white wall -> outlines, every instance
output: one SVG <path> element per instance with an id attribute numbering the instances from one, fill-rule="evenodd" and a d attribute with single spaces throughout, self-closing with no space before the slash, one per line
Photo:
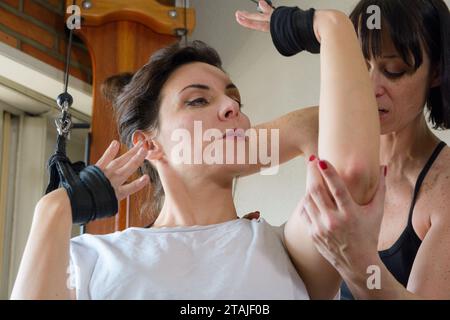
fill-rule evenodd
<path id="1" fill-rule="evenodd" d="M 243 111 L 248 115 L 254 124 L 272 119 L 303 106 L 319 105 L 319 57 L 305 53 L 291 58 L 281 57 L 273 46 L 269 34 L 248 30 L 239 26 L 234 20 L 234 12 L 239 9 L 255 12 L 255 6 L 252 2 L 243 0 L 192 0 L 192 5 L 197 11 L 197 28 L 190 39 L 201 39 L 217 49 L 223 60 L 225 68 L 234 82 L 239 88 L 243 99 L 244 107 Z M 293 210 L 305 189 L 305 171 L 304 158 L 299 158 L 281 167 L 278 175 L 272 176 L 256 175 L 238 180 L 235 198 L 239 215 L 259 209 L 263 217 L 271 223 L 277 225 L 283 223 Z M 305 1 L 274 0 L 275 5 L 299 6 L 303 8 L 333 8 L 349 13 L 358 0 L 345 0 L 335 1 L 327 0 Z M 450 144 L 450 135 L 447 131 L 445 135 L 439 134 Z M 450 5 L 450 0 L 445 1 Z"/>
<path id="2" fill-rule="evenodd" d="M 7 299 L 7 292 L 11 291 L 28 236 L 36 203 L 43 196 L 48 180 L 46 165 L 48 159 L 54 151 L 56 140 L 56 130 L 53 118 L 58 114 L 51 108 L 56 107 L 55 98 L 63 88 L 63 73 L 59 70 L 4 44 L 0 43 L 0 112 L 3 108 L 14 114 L 22 116 L 18 146 L 12 146 L 18 150 L 17 155 L 18 159 L 15 183 L 14 206 L 14 214 L 6 216 L 11 223 L 5 239 L 0 238 L 0 245 L 5 240 L 5 255 L 10 255 L 7 259 L 8 267 L 3 269 L 1 276 L 8 279 L 8 283 L 0 291 L 0 299 Z M 69 91 L 74 97 L 73 121 L 79 122 L 75 115 L 84 111 L 91 114 L 92 97 L 90 93 L 93 89 L 87 84 L 71 77 Z M 67 144 L 67 154 L 73 162 L 84 159 L 84 144 L 87 130 L 73 130 L 71 139 Z M 80 228 L 74 225 L 72 235 L 80 234 Z M 90 121 L 90 117 L 84 114 L 83 121 Z M 24 116 L 31 113 L 37 116 Z"/>
<path id="3" fill-rule="evenodd" d="M 15 199 L 11 239 L 10 238 L 11 246 L 5 250 L 5 253 L 10 255 L 8 292 L 11 292 L 18 270 L 23 253 L 28 237 L 34 213 L 34 209 L 37 202 L 44 194 L 49 178 L 46 166 L 49 157 L 53 154 L 56 142 L 56 130 L 52 121 L 43 117 L 34 117 L 24 116 L 20 130 L 20 136 L 18 156 L 18 168 L 16 178 Z M 84 160 L 84 134 L 82 132 L 72 135 L 72 139 L 67 144 L 67 154 L 73 162 Z M 81 234 L 79 226 L 73 225 L 72 232 L 73 236 Z M 6 296 L 0 294 L 0 299 L 6 299 Z"/>

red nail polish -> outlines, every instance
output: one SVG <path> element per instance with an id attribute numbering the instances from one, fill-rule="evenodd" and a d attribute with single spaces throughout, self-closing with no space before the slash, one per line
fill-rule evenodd
<path id="1" fill-rule="evenodd" d="M 310 162 L 314 161 L 316 158 L 314 155 L 311 155 L 309 159 Z"/>
<path id="2" fill-rule="evenodd" d="M 327 170 L 328 168 L 328 166 L 326 162 L 324 161 L 319 161 L 319 165 L 322 170 Z"/>
<path id="3" fill-rule="evenodd" d="M 386 178 L 387 174 L 387 166 L 385 166 L 384 169 L 384 175 Z"/>

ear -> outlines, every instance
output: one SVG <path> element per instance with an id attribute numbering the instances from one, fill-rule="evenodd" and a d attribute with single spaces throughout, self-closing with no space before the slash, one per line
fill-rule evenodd
<path id="1" fill-rule="evenodd" d="M 156 140 L 152 139 L 148 140 L 147 139 L 148 145 L 148 153 L 146 159 L 150 161 L 155 161 L 163 159 L 164 155 L 164 152 L 162 146 Z"/>
<path id="2" fill-rule="evenodd" d="M 441 76 L 440 67 L 438 66 L 439 67 L 435 67 L 432 73 L 431 81 L 431 85 L 430 88 L 432 88 L 439 87 L 441 84 Z"/>
<path id="3" fill-rule="evenodd" d="M 143 146 L 148 150 L 148 153 L 146 159 L 150 161 L 155 160 L 160 160 L 164 157 L 164 152 L 162 147 L 154 138 L 150 133 L 138 130 L 133 133 L 132 139 L 133 145 L 135 145 L 142 141 L 143 142 Z"/>
<path id="4" fill-rule="evenodd" d="M 134 132 L 132 136 L 132 140 L 133 146 L 134 146 L 140 142 L 143 142 L 145 147 L 148 149 L 148 145 L 147 140 L 149 139 L 149 135 L 142 131 L 138 130 Z"/>

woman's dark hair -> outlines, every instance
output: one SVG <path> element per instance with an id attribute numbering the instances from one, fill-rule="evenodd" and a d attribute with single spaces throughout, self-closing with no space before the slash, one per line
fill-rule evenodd
<path id="1" fill-rule="evenodd" d="M 178 43 L 162 49 L 154 53 L 148 62 L 134 74 L 126 73 L 115 75 L 109 78 L 103 83 L 102 90 L 104 97 L 113 103 L 116 121 L 121 142 L 131 148 L 133 144 L 132 139 L 133 133 L 139 130 L 145 132 L 152 131 L 156 134 L 159 128 L 159 114 L 161 103 L 161 90 L 171 74 L 181 66 L 195 62 L 201 62 L 209 64 L 222 70 L 222 62 L 216 50 L 201 41 L 194 41 L 185 45 Z M 164 191 L 157 170 L 146 160 L 144 164 L 140 169 L 140 175 L 149 174 L 152 190 L 147 192 L 144 198 L 140 199 L 141 214 L 151 208 L 153 212 L 159 213 L 164 199 Z"/>
<path id="2" fill-rule="evenodd" d="M 372 57 L 380 57 L 382 53 L 382 30 L 378 29 L 369 29 L 366 23 L 373 13 L 368 7 L 375 5 L 380 9 L 383 29 L 388 30 L 395 47 L 404 61 L 416 70 L 423 64 L 422 45 L 430 59 L 432 68 L 438 68 L 441 84 L 437 87 L 431 88 L 427 98 L 427 106 L 429 113 L 429 118 L 435 129 L 450 129 L 450 11 L 443 0 L 361 0 L 352 12 L 350 17 L 361 40 L 364 56 L 368 59 Z"/>

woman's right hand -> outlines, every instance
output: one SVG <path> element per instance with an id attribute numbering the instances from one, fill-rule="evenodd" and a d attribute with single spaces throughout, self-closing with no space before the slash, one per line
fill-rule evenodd
<path id="1" fill-rule="evenodd" d="M 267 2 L 263 0 L 259 0 L 259 6 L 262 10 L 262 13 L 249 13 L 245 11 L 237 11 L 235 12 L 237 22 L 242 26 L 250 29 L 255 30 L 266 32 L 270 32 L 270 19 L 272 14 L 274 10 Z"/>
<path id="2" fill-rule="evenodd" d="M 148 175 L 145 175 L 140 178 L 135 180 L 128 184 L 124 184 L 133 173 L 143 164 L 148 152 L 141 141 L 128 151 L 116 159 L 115 158 L 120 149 L 120 143 L 117 141 L 113 141 L 100 159 L 96 164 L 102 171 L 109 180 L 115 191 L 116 196 L 119 201 L 134 193 L 135 193 L 142 189 L 149 183 L 149 179 Z"/>

